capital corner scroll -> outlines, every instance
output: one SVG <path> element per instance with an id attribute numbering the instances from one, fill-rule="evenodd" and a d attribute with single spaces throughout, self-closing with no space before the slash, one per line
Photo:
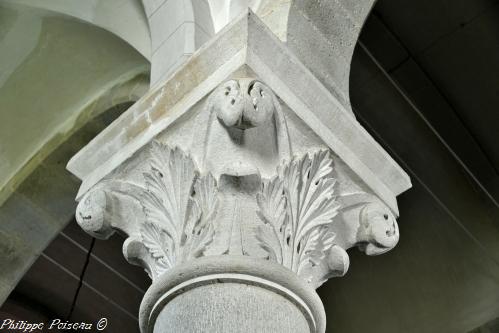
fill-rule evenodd
<path id="1" fill-rule="evenodd" d="M 326 147 L 317 147 L 302 154 L 293 154 L 293 142 L 287 132 L 286 118 L 280 107 L 280 102 L 269 87 L 257 79 L 231 79 L 222 84 L 207 98 L 206 105 L 200 112 L 205 112 L 209 130 L 191 135 L 203 138 L 204 150 L 200 153 L 180 143 L 155 139 L 145 146 L 143 158 L 132 161 L 128 171 L 109 175 L 84 195 L 77 208 L 76 218 L 81 227 L 93 236 L 107 238 L 116 230 L 128 235 L 122 250 L 127 260 L 144 268 L 153 280 L 175 266 L 204 256 L 221 255 L 236 255 L 251 256 L 276 262 L 292 271 L 315 289 L 331 277 L 344 275 L 349 267 L 348 249 L 356 246 L 369 255 L 381 254 L 393 248 L 398 242 L 399 234 L 397 223 L 393 214 L 384 203 L 375 196 L 356 187 L 352 190 L 339 179 L 335 155 Z M 276 147 L 271 149 L 262 145 L 268 141 Z"/>

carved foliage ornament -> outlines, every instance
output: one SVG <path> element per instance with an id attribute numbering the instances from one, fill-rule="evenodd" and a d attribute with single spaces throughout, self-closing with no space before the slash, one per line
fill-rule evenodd
<path id="1" fill-rule="evenodd" d="M 233 201 L 241 200 L 228 194 L 222 185 L 219 192 L 217 180 L 210 171 L 201 172 L 191 156 L 177 147 L 173 148 L 154 140 L 149 146 L 149 157 L 136 165 L 134 170 L 143 170 L 134 181 L 126 179 L 128 174 L 111 176 L 102 181 L 83 197 L 77 209 L 77 220 L 84 230 L 97 237 L 106 238 L 116 229 L 129 235 L 123 247 L 125 257 L 131 262 L 143 266 L 153 279 L 177 265 L 202 256 L 230 253 L 227 240 L 231 239 L 233 230 L 240 230 L 240 239 L 251 251 L 244 249 L 241 254 L 266 257 L 290 269 L 313 287 L 317 287 L 330 277 L 344 275 L 350 265 L 346 249 L 357 245 L 369 255 L 381 254 L 394 247 L 398 240 L 398 228 L 393 213 L 374 196 L 349 185 L 338 186 L 330 150 L 320 150 L 300 156 L 286 157 L 276 169 L 274 176 L 261 180 L 258 173 L 255 190 L 238 188 L 249 202 L 245 203 L 245 229 L 227 227 L 227 218 L 236 223 L 242 222 L 219 213 Z M 267 122 L 277 117 L 280 130 L 286 130 L 285 120 L 275 104 L 277 99 L 269 88 L 259 81 L 249 80 L 230 80 L 223 85 L 213 94 L 221 100 L 214 104 L 217 117 L 224 125 L 223 129 L 234 127 L 241 131 L 268 126 Z M 241 143 L 239 147 L 232 142 L 233 149 L 250 149 Z M 233 170 L 233 178 L 237 183 L 238 170 Z M 289 151 L 279 146 L 279 151 Z M 220 137 L 225 133 L 217 132 Z M 238 186 L 244 186 L 242 180 Z"/>
<path id="2" fill-rule="evenodd" d="M 332 229 L 333 218 L 337 215 L 339 206 L 334 194 L 335 179 L 331 177 L 332 170 L 332 162 L 328 151 L 320 151 L 309 156 L 308 154 L 300 158 L 295 158 L 291 161 L 280 166 L 277 171 L 277 175 L 270 179 L 263 182 L 261 191 L 257 196 L 260 217 L 265 222 L 265 226 L 259 226 L 257 236 L 261 245 L 269 254 L 270 258 L 290 269 L 311 283 L 310 271 L 306 268 L 319 265 L 333 244 L 335 234 Z"/>
<path id="3" fill-rule="evenodd" d="M 158 275 L 179 263 L 202 256 L 208 245 L 212 242 L 215 231 L 214 220 L 218 203 L 216 181 L 210 173 L 200 176 L 191 158 L 178 148 L 171 149 L 154 141 L 152 148 L 151 170 L 144 174 L 146 189 L 143 197 L 142 204 L 146 219 L 141 228 L 141 234 L 143 243 L 151 255 L 157 261 L 157 271 Z"/>
<path id="4" fill-rule="evenodd" d="M 217 183 L 211 173 L 201 174 L 192 159 L 179 148 L 171 148 L 153 140 L 149 152 L 150 158 L 145 162 L 146 170 L 143 174 L 143 181 L 139 184 L 117 179 L 104 181 L 86 195 L 78 205 L 76 218 L 81 227 L 93 236 L 100 238 L 107 238 L 116 230 L 120 230 L 129 236 L 123 247 L 125 257 L 131 262 L 143 266 L 153 279 L 172 267 L 188 260 L 202 256 L 213 239 L 216 231 L 215 218 L 218 206 Z M 141 209 L 141 214 L 135 209 Z"/>

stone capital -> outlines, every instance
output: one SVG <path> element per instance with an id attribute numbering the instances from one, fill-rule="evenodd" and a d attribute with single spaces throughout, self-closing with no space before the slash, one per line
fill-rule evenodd
<path id="1" fill-rule="evenodd" d="M 188 332 L 204 326 L 208 331 L 227 332 L 246 332 L 262 318 L 267 318 L 260 330 L 276 332 L 323 332 L 325 328 L 324 309 L 314 290 L 331 277 L 344 275 L 349 267 L 348 249 L 356 246 L 369 255 L 381 254 L 393 248 L 399 240 L 396 196 L 410 187 L 409 177 L 357 122 L 355 118 L 259 20 L 254 14 L 248 12 L 223 29 L 162 85 L 153 89 L 75 156 L 68 165 L 68 169 L 82 179 L 76 218 L 83 229 L 96 237 L 107 238 L 116 230 L 128 235 L 122 250 L 128 262 L 144 267 L 153 282 L 141 306 L 141 332 L 165 332 L 169 326 Z M 232 303 L 237 314 L 221 313 Z"/>

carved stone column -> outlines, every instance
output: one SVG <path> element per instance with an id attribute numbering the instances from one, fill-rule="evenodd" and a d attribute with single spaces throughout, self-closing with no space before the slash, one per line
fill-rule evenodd
<path id="1" fill-rule="evenodd" d="M 69 162 L 68 169 L 83 180 L 78 197 L 77 221 L 89 234 L 105 239 L 117 230 L 129 236 L 123 246 L 123 254 L 129 262 L 143 267 L 153 281 L 141 304 L 140 323 L 143 332 L 325 332 L 324 307 L 314 290 L 331 277 L 344 275 L 349 267 L 347 249 L 357 246 L 368 255 L 377 255 L 392 249 L 398 242 L 396 195 L 410 187 L 409 178 L 342 105 L 253 14 L 247 13 L 224 29 L 210 42 L 199 51 L 163 85 L 150 92 L 90 143 Z"/>

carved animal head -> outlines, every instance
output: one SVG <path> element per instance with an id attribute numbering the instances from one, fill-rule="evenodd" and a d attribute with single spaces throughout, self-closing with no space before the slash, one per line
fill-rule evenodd
<path id="1" fill-rule="evenodd" d="M 267 177 L 273 174 L 276 166 L 284 159 L 289 159 L 291 150 L 290 140 L 285 118 L 279 99 L 267 85 L 253 77 L 240 77 L 225 81 L 211 93 L 207 101 L 206 106 L 196 121 L 194 137 L 192 146 L 194 150 L 203 146 L 200 161 L 201 169 L 209 169 L 217 179 L 223 174 L 234 176 L 259 175 Z M 218 147 L 223 147 L 223 154 Z"/>
<path id="2" fill-rule="evenodd" d="M 81 228 L 93 236 L 100 239 L 106 239 L 113 233 L 106 218 L 106 210 L 108 202 L 105 190 L 97 189 L 86 194 L 80 202 L 76 210 L 76 219 Z"/>
<path id="3" fill-rule="evenodd" d="M 274 102 L 272 93 L 267 86 L 258 81 L 250 79 L 240 79 L 238 80 L 231 80 L 227 81 L 218 88 L 213 97 L 213 107 L 220 122 L 227 127 L 234 127 L 242 130 L 254 127 L 257 127 L 270 120 L 274 112 Z"/>
<path id="4" fill-rule="evenodd" d="M 379 203 L 373 202 L 374 203 L 369 203 L 363 207 L 360 213 L 360 232 L 362 241 L 360 247 L 368 255 L 377 255 L 385 253 L 395 247 L 399 239 L 399 232 L 397 223 L 395 217 L 387 207 Z"/>

